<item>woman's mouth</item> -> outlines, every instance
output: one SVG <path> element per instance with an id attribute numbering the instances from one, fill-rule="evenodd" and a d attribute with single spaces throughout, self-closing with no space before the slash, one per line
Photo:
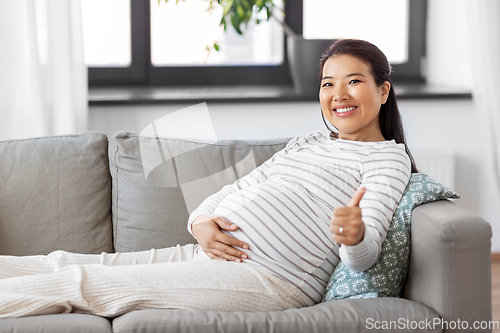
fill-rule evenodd
<path id="1" fill-rule="evenodd" d="M 333 110 L 336 115 L 340 117 L 343 117 L 348 116 L 352 114 L 356 111 L 358 107 L 354 106 L 350 106 L 348 107 L 336 108 Z"/>

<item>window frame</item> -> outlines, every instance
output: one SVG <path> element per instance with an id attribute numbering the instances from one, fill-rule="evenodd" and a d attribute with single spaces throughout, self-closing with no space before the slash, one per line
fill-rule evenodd
<path id="1" fill-rule="evenodd" d="M 186 66 L 156 67 L 151 64 L 150 37 L 150 0 L 130 0 L 131 12 L 131 65 L 127 67 L 88 67 L 89 87 L 110 86 L 212 86 L 217 85 L 221 86 L 284 85 L 291 85 L 292 81 L 287 56 L 286 36 L 284 36 L 283 64 L 264 66 L 257 65 L 237 66 Z M 425 82 L 422 70 L 422 60 L 425 56 L 425 44 L 427 0 L 409 0 L 409 27 L 408 61 L 403 64 L 393 64 L 394 71 L 393 80 L 399 82 Z M 287 0 L 285 4 L 285 22 L 298 34 L 302 34 L 302 27 L 303 5 L 302 0 Z"/>

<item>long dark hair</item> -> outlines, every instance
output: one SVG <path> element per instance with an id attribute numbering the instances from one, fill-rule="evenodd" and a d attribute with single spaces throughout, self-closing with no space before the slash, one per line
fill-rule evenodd
<path id="1" fill-rule="evenodd" d="M 380 87 L 384 82 L 388 81 L 391 85 L 387 101 L 385 104 L 381 105 L 379 116 L 379 123 L 382 135 L 387 140 L 395 140 L 396 143 L 401 143 L 405 144 L 406 152 L 410 159 L 411 163 L 411 173 L 418 173 L 414 159 L 406 144 L 402 122 L 396 98 L 391 79 L 392 68 L 383 52 L 376 46 L 364 40 L 350 39 L 340 39 L 331 44 L 323 53 L 320 59 L 320 81 L 326 61 L 330 58 L 339 55 L 351 55 L 356 57 L 368 65 L 377 85 Z M 338 138 L 338 134 L 332 130 L 330 135 L 334 138 Z M 326 123 L 323 115 L 323 121 Z"/>

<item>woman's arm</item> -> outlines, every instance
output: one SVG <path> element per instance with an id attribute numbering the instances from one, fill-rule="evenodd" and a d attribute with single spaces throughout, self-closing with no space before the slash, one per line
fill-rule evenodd
<path id="1" fill-rule="evenodd" d="M 360 186 L 367 189 L 358 200 L 359 207 L 340 207 L 338 213 L 343 213 L 354 227 L 342 230 L 345 237 L 357 233 L 362 237 L 351 237 L 348 242 L 336 241 L 343 244 L 339 251 L 341 259 L 348 267 L 356 271 L 362 271 L 368 269 L 378 260 L 382 243 L 385 239 L 392 217 L 410 177 L 410 163 L 408 157 L 405 153 L 403 144 L 395 146 L 389 146 L 383 151 L 370 154 L 363 164 L 361 172 L 362 180 Z M 336 238 L 339 232 L 339 218 L 334 211 L 331 230 Z M 358 190 L 353 196 L 353 200 L 360 194 Z"/>
<path id="2" fill-rule="evenodd" d="M 224 186 L 220 191 L 210 196 L 201 203 L 199 207 L 192 212 L 188 220 L 188 230 L 197 240 L 200 245 L 210 258 L 215 259 L 221 259 L 235 261 L 239 261 L 246 258 L 245 253 L 234 248 L 233 246 L 238 246 L 242 248 L 248 248 L 248 245 L 222 232 L 221 229 L 231 231 L 235 231 L 239 227 L 228 221 L 213 214 L 216 208 L 222 200 L 231 194 L 242 189 L 255 185 L 267 179 L 269 169 L 276 159 L 288 153 L 289 149 L 294 145 L 301 136 L 292 139 L 287 143 L 286 147 L 276 153 L 268 160 L 245 176 L 239 179 L 232 184 Z"/>

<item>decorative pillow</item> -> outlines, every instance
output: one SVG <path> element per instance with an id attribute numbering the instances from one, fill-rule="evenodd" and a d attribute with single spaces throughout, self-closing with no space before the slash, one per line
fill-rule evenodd
<path id="1" fill-rule="evenodd" d="M 111 185 L 107 153 L 108 141 L 106 134 L 96 132 L 90 132 L 77 135 L 65 135 L 2 141 L 0 147 L 0 254 L 21 256 L 47 254 L 55 250 L 61 250 L 80 253 L 90 253 L 113 252 L 111 214 Z"/>
<path id="2" fill-rule="evenodd" d="M 382 245 L 379 260 L 367 270 L 360 272 L 353 271 L 341 262 L 339 264 L 330 278 L 323 298 L 323 302 L 340 299 L 353 298 L 399 297 L 407 277 L 409 265 L 411 216 L 413 208 L 425 203 L 450 198 L 459 198 L 459 195 L 450 189 L 434 180 L 424 173 L 416 173 L 411 175 L 409 182 L 396 209 L 387 235 Z"/>

